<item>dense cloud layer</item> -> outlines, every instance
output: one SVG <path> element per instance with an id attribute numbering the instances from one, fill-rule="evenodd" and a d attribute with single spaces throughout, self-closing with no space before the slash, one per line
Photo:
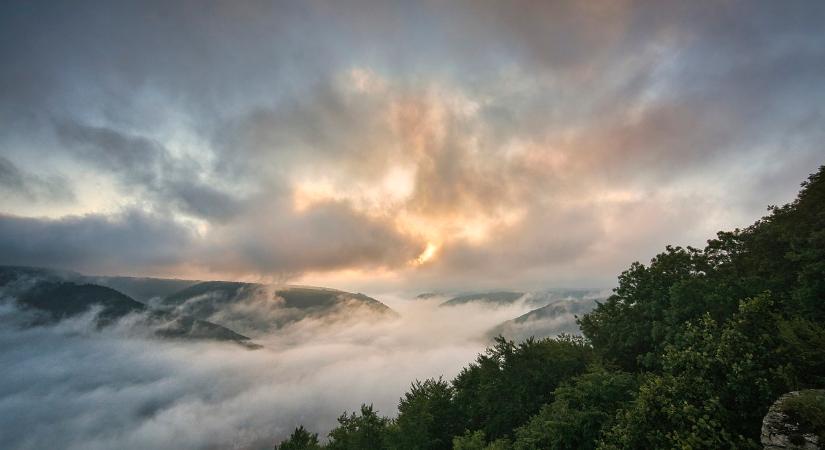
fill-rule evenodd
<path id="1" fill-rule="evenodd" d="M 0 198 L 6 199 L 14 197 L 20 198 L 30 201 L 74 201 L 74 195 L 65 178 L 55 175 L 44 178 L 32 173 L 24 172 L 8 159 L 0 156 Z"/>
<path id="2" fill-rule="evenodd" d="M 750 224 L 768 204 L 788 201 L 803 178 L 822 162 L 825 49 L 825 7 L 819 2 L 628 2 L 532 2 L 516 5 L 493 2 L 331 2 L 175 2 L 39 4 L 4 5 L 0 21 L 0 86 L 0 193 L 4 199 L 0 244 L 6 262 L 81 268 L 96 272 L 289 279 L 349 287 L 506 285 L 611 284 L 617 271 L 670 242 L 698 244 L 715 230 Z M 83 237 L 100 233 L 104 244 L 82 249 Z"/>
<path id="3" fill-rule="evenodd" d="M 125 271 L 135 268 L 170 267 L 185 263 L 188 257 L 187 250 L 192 247 L 194 236 L 189 228 L 163 217 L 138 210 L 128 210 L 114 215 L 89 214 L 81 216 L 69 216 L 56 219 L 41 219 L 0 215 L 0 265 L 38 265 L 47 263 L 51 266 L 87 270 L 97 267 L 108 267 L 114 270 Z"/>
<path id="4" fill-rule="evenodd" d="M 0 402 L 0 433 L 6 448 L 123 449 L 155 449 L 270 448 L 300 424 L 325 435 L 345 409 L 351 411 L 363 402 L 372 403 L 384 414 L 394 415 L 398 400 L 414 378 L 453 376 L 486 345 L 485 333 L 496 324 L 527 311 L 524 303 L 492 309 L 478 304 L 438 309 L 439 298 L 426 301 L 393 301 L 399 316 L 328 317 L 320 319 L 306 319 L 269 334 L 257 335 L 255 341 L 265 346 L 252 351 L 231 343 L 155 340 L 135 329 L 129 316 L 119 325 L 97 331 L 90 315 L 61 322 L 54 326 L 18 329 L 19 313 L 9 303 L 0 301 Z M 272 308 L 246 301 L 236 307 L 259 308 L 264 316 Z"/>

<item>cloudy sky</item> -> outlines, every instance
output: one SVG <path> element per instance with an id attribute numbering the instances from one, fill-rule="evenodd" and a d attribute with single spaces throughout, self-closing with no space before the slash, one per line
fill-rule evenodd
<path id="1" fill-rule="evenodd" d="M 504 2 L 482 0 L 446 2 L 198 2 L 3 2 L 0 21 L 0 263 L 68 268 L 88 273 L 262 280 L 315 284 L 354 289 L 462 289 L 484 287 L 610 286 L 629 262 L 648 259 L 667 243 L 700 245 L 717 230 L 745 226 L 763 214 L 767 205 L 791 201 L 799 183 L 825 161 L 825 2 L 702 1 Z"/>

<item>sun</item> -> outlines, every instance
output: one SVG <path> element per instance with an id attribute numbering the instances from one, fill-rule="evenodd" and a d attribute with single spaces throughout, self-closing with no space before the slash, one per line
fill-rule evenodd
<path id="1" fill-rule="evenodd" d="M 433 259 L 438 249 L 437 245 L 431 242 L 428 242 L 426 247 L 422 253 L 414 260 L 414 264 L 421 265 Z"/>

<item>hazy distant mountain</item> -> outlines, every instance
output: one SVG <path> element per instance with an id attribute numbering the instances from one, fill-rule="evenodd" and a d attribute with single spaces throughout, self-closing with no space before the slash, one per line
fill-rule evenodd
<path id="1" fill-rule="evenodd" d="M 453 307 L 475 303 L 488 305 L 493 307 L 515 305 L 517 304 L 534 309 L 516 318 L 504 322 L 487 332 L 489 338 L 502 335 L 509 339 L 520 341 L 532 336 L 537 338 L 555 336 L 561 333 L 580 333 L 574 316 L 583 314 L 595 308 L 597 300 L 605 298 L 608 293 L 600 289 L 570 289 L 558 288 L 534 292 L 498 291 L 464 294 L 456 296 L 440 304 L 443 307 Z"/>
<path id="2" fill-rule="evenodd" d="M 71 272 L 64 272 L 41 268 L 19 267 L 8 267 L 0 267 L 0 300 L 14 302 L 21 310 L 29 315 L 20 324 L 31 326 L 53 323 L 97 309 L 96 323 L 98 327 L 104 327 L 132 313 L 142 314 L 137 322 L 149 327 L 158 336 L 172 338 L 205 339 L 237 342 L 248 347 L 256 347 L 249 338 L 219 325 L 187 315 L 166 311 L 157 311 L 123 293 L 109 287 L 89 283 L 77 282 L 90 278 Z"/>
<path id="3" fill-rule="evenodd" d="M 137 300 L 145 303 L 153 299 L 160 299 L 200 282 L 197 280 L 191 280 L 133 277 L 124 277 L 86 276 L 87 282 L 109 287 L 117 290 Z"/>
<path id="4" fill-rule="evenodd" d="M 561 333 L 579 334 L 580 330 L 576 323 L 575 318 L 592 310 L 596 307 L 597 298 L 592 296 L 585 296 L 580 298 L 570 297 L 554 301 L 544 306 L 533 310 L 514 319 L 509 320 L 495 327 L 487 335 L 491 337 L 502 335 L 509 339 L 520 341 L 532 336 L 538 338 L 555 336 Z"/>
<path id="5" fill-rule="evenodd" d="M 143 312 L 147 309 L 145 305 L 111 288 L 92 284 L 77 284 L 72 282 L 58 281 L 44 281 L 36 283 L 30 287 L 19 292 L 16 298 L 17 304 L 26 309 L 34 310 L 44 313 L 39 315 L 42 321 L 57 321 L 84 313 L 96 306 L 100 308 L 98 315 L 98 324 L 105 325 L 132 312 Z"/>
<path id="6" fill-rule="evenodd" d="M 525 295 L 525 294 L 521 292 L 501 291 L 496 292 L 474 293 L 456 296 L 440 304 L 440 306 L 455 306 L 469 303 L 478 302 L 501 305 L 507 304 L 511 304 Z"/>
<path id="7" fill-rule="evenodd" d="M 518 302 L 522 302 L 528 306 L 538 308 L 563 299 L 575 299 L 598 298 L 604 296 L 602 290 L 598 289 L 568 289 L 559 288 L 533 292 L 498 291 L 464 294 L 454 297 L 440 304 L 440 306 L 455 306 L 472 303 L 480 303 L 498 306 L 510 305 Z"/>
<path id="8" fill-rule="evenodd" d="M 219 281 L 210 281 L 195 284 L 168 296 L 156 305 L 162 310 L 174 311 L 223 325 L 254 336 L 306 318 L 321 319 L 344 318 L 352 317 L 360 313 L 377 314 L 381 316 L 391 316 L 395 314 L 391 309 L 379 301 L 365 295 L 318 287 L 272 287 L 264 284 Z"/>
<path id="9" fill-rule="evenodd" d="M 150 278 L 88 276 L 79 273 L 41 268 L 0 266 L 0 298 L 13 299 L 20 307 L 35 313 L 34 323 L 57 321 L 89 311 L 93 307 L 99 308 L 97 320 L 99 326 L 104 326 L 130 313 L 144 313 L 146 320 L 159 336 L 215 339 L 236 341 L 250 345 L 250 338 L 303 319 L 342 320 L 362 318 L 364 313 L 386 317 L 396 315 L 391 309 L 379 301 L 359 293 L 352 293 L 326 288 L 292 286 L 276 288 L 265 284 L 219 281 L 200 281 Z"/>
<path id="10" fill-rule="evenodd" d="M 41 281 L 71 281 L 83 279 L 83 275 L 70 271 L 66 271 L 36 267 L 20 266 L 0 266 L 0 288 L 4 287 L 12 283 L 16 283 L 22 285 L 30 282 L 30 284 Z"/>
<path id="11" fill-rule="evenodd" d="M 41 281 L 47 280 L 56 281 L 68 281 L 80 284 L 93 284 L 112 288 L 140 302 L 145 303 L 152 299 L 164 297 L 200 282 L 195 280 L 168 279 L 143 277 L 107 276 L 90 276 L 71 271 L 37 267 L 17 266 L 0 266 L 0 286 L 4 285 L 4 280 L 17 280 L 29 278 Z"/>
<path id="12" fill-rule="evenodd" d="M 208 317 L 222 308 L 225 304 L 234 302 L 253 294 L 261 285 L 251 283 L 220 281 L 205 281 L 184 288 L 165 297 L 158 303 L 158 307 L 164 309 L 186 309 L 187 312 L 200 317 Z"/>

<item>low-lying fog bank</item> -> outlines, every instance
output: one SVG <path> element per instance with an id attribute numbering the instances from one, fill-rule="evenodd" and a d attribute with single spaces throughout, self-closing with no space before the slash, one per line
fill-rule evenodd
<path id="1" fill-rule="evenodd" d="M 270 448 L 299 424 L 325 435 L 343 411 L 356 409 L 361 403 L 373 403 L 382 414 L 393 415 L 398 400 L 414 379 L 443 376 L 450 379 L 489 343 L 489 330 L 536 307 L 524 298 L 506 305 L 471 302 L 451 307 L 438 307 L 445 299 L 437 296 L 409 301 L 395 295 L 380 298 L 398 314 L 387 315 L 360 308 L 356 313 L 305 318 L 254 337 L 262 347 L 251 351 L 232 342 L 163 339 L 140 331 L 138 314 L 132 314 L 101 330 L 91 312 L 52 324 L 32 327 L 20 327 L 21 312 L 7 300 L 0 311 L 0 412 L 0 433 L 7 448 L 134 449 Z M 559 329 L 569 330 L 568 316 Z M 254 301 L 243 306 L 254 307 Z"/>

